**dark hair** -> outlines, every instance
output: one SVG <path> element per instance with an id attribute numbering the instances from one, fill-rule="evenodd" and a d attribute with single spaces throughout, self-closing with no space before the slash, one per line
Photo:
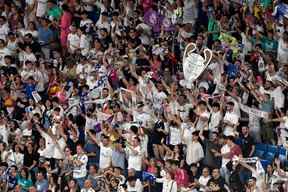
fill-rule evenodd
<path id="1" fill-rule="evenodd" d="M 12 56 L 8 55 L 6 55 L 5 54 L 4 59 L 8 59 L 12 61 L 13 57 L 12 59 Z"/>
<path id="2" fill-rule="evenodd" d="M 33 38 L 32 34 L 30 33 L 28 33 L 24 36 L 27 38 Z"/>
<path id="3" fill-rule="evenodd" d="M 130 128 L 131 131 L 135 134 L 139 133 L 138 132 L 138 127 L 134 125 L 133 124 Z"/>
<path id="4" fill-rule="evenodd" d="M 230 101 L 231 102 L 227 102 L 227 106 L 228 105 L 234 106 L 234 102 Z"/>
<path id="5" fill-rule="evenodd" d="M 220 108 L 220 104 L 218 102 L 214 102 L 212 105 L 212 107 L 215 107 Z"/>
<path id="6" fill-rule="evenodd" d="M 56 112 L 60 112 L 61 111 L 60 107 L 57 107 L 53 110 Z"/>
<path id="7" fill-rule="evenodd" d="M 5 40 L 1 39 L 0 38 L 0 43 L 5 44 Z"/>
<path id="8" fill-rule="evenodd" d="M 136 181 L 136 177 L 134 176 L 129 176 L 127 179 L 128 182 L 135 181 Z"/>
<path id="9" fill-rule="evenodd" d="M 7 21 L 6 17 L 2 16 L 0 16 L 0 19 L 3 19 L 5 23 L 6 19 Z"/>
<path id="10" fill-rule="evenodd" d="M 231 136 L 227 136 L 226 139 L 232 141 L 234 141 L 234 137 L 230 135 Z"/>
<path id="11" fill-rule="evenodd" d="M 29 172 L 27 168 L 25 167 L 23 167 L 20 172 L 21 173 L 23 170 L 25 172 L 26 178 L 25 178 L 26 180 L 29 176 Z M 20 173 L 21 176 L 22 178 L 22 175 Z"/>
<path id="12" fill-rule="evenodd" d="M 204 101 L 199 101 L 198 105 L 203 105 L 207 106 L 206 102 Z"/>
<path id="13" fill-rule="evenodd" d="M 90 163 L 89 168 L 92 167 L 96 168 L 94 169 L 97 170 L 97 166 L 95 164 L 91 164 Z"/>
<path id="14" fill-rule="evenodd" d="M 63 4 L 62 6 L 62 10 L 65 11 L 69 12 L 70 11 L 68 5 L 67 4 Z"/>

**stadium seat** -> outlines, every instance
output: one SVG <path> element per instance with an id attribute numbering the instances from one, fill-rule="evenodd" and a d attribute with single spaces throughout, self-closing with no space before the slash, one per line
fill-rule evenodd
<path id="1" fill-rule="evenodd" d="M 279 147 L 278 151 L 279 155 L 280 156 L 278 156 L 281 162 L 284 163 L 282 162 L 287 161 L 287 150 L 283 147 Z"/>
<path id="2" fill-rule="evenodd" d="M 265 151 L 259 150 L 255 150 L 254 155 L 255 156 L 261 159 L 262 159 L 265 153 Z"/>
<path id="3" fill-rule="evenodd" d="M 267 150 L 267 145 L 265 144 L 259 143 L 261 144 L 256 144 L 255 148 L 256 150 L 260 150 L 266 152 Z"/>
<path id="4" fill-rule="evenodd" d="M 267 160 L 260 160 L 261 163 L 263 168 L 266 170 L 267 166 L 271 163 Z"/>
<path id="5" fill-rule="evenodd" d="M 276 154 L 274 153 L 273 153 L 268 152 L 264 154 L 263 159 L 269 161 L 269 163 L 272 163 L 274 159 Z"/>
<path id="6" fill-rule="evenodd" d="M 277 153 L 278 155 L 278 147 L 274 145 L 268 145 L 267 148 L 267 153 L 272 153 L 276 155 Z"/>

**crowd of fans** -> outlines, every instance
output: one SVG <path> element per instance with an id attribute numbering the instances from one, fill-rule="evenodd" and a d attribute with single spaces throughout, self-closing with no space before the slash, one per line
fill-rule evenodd
<path id="1" fill-rule="evenodd" d="M 257 157 L 255 150 L 258 144 L 265 144 L 288 150 L 288 0 L 56 0 L 0 0 L 0 192 L 8 192 L 151 192 L 253 192 L 288 191 L 288 168 L 287 153 L 280 159 L 276 153 L 268 164 L 264 165 L 265 156 Z M 200 77 L 189 86 L 183 84 L 183 53 L 186 46 L 192 42 L 196 45 L 196 54 L 202 55 L 205 47 L 213 51 L 212 60 Z"/>

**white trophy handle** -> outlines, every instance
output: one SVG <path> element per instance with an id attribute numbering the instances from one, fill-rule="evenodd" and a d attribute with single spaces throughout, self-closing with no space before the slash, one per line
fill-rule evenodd
<path id="1" fill-rule="evenodd" d="M 189 43 L 186 47 L 184 51 L 183 58 L 183 60 L 190 54 L 196 50 L 196 44 L 194 43 Z"/>
<path id="2" fill-rule="evenodd" d="M 204 49 L 203 53 L 204 51 L 204 61 L 205 59 L 204 63 L 206 67 L 210 62 L 212 58 L 213 54 L 213 52 L 209 49 Z"/>

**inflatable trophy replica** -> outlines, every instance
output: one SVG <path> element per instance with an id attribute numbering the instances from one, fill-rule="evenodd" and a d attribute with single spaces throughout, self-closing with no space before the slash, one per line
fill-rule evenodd
<path id="1" fill-rule="evenodd" d="M 196 44 L 192 43 L 189 43 L 186 47 L 184 51 L 183 58 L 183 68 L 184 80 L 180 80 L 180 84 L 184 87 L 191 89 L 194 81 L 200 76 L 209 64 L 212 58 L 213 54 L 211 50 L 206 48 L 203 52 L 204 56 L 204 58 L 199 54 L 195 53 L 196 48 Z"/>

